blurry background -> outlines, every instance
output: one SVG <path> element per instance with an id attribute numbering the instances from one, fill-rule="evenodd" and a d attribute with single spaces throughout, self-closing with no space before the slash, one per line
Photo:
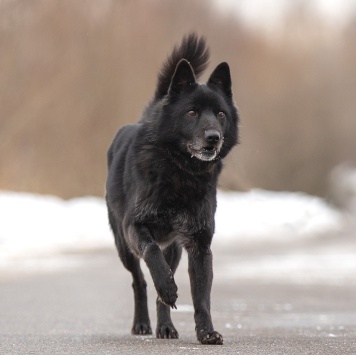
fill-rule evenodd
<path id="1" fill-rule="evenodd" d="M 303 191 L 324 196 L 328 193 L 328 177 L 331 170 L 342 162 L 356 162 L 356 8 L 354 0 L 299 0 L 293 1 L 221 0 L 181 1 L 155 0 L 138 1 L 128 0 L 90 0 L 76 1 L 32 0 L 0 0 L 0 189 L 56 194 L 65 198 L 83 195 L 104 195 L 106 172 L 106 151 L 119 126 L 137 121 L 154 92 L 157 72 L 167 55 L 184 34 L 193 30 L 207 37 L 212 56 L 205 79 L 219 62 L 227 61 L 231 66 L 235 99 L 241 114 L 241 143 L 228 159 L 220 182 L 221 188 L 241 190 L 257 187 L 274 190 Z"/>

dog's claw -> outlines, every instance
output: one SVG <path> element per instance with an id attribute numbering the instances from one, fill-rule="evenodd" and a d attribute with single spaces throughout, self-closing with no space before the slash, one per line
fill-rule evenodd
<path id="1" fill-rule="evenodd" d="M 170 303 L 164 302 L 162 298 L 159 295 L 158 297 L 158 301 L 159 301 L 164 304 L 171 307 L 173 309 L 177 309 L 176 304 L 174 303 Z M 174 298 L 178 298 L 178 294 L 174 295 L 177 296 Z"/>
<path id="2" fill-rule="evenodd" d="M 222 345 L 223 343 L 223 339 L 222 335 L 215 331 L 208 333 L 200 339 L 200 341 L 202 344 L 209 345 Z"/>
<path id="3" fill-rule="evenodd" d="M 179 335 L 173 324 L 170 322 L 168 323 L 158 324 L 157 326 L 156 333 L 156 337 L 160 339 L 178 339 L 179 337 Z"/>
<path id="4" fill-rule="evenodd" d="M 149 321 L 145 322 L 138 322 L 133 325 L 131 332 L 134 335 L 147 335 L 152 334 L 152 332 Z"/>

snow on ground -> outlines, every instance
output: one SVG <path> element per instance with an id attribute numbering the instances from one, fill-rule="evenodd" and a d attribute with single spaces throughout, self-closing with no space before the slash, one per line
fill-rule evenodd
<path id="1" fill-rule="evenodd" d="M 354 246 L 351 251 L 346 248 L 336 248 L 336 250 L 328 250 L 322 249 L 317 252 L 313 251 L 309 252 L 299 250 L 295 252 L 291 251 L 283 255 L 279 254 L 272 254 L 260 255 L 256 258 L 251 256 L 219 265 L 215 265 L 214 276 L 223 275 L 224 283 L 226 279 L 231 280 L 257 280 L 264 283 L 300 284 L 309 285 L 316 284 L 341 285 L 345 284 L 350 285 L 355 285 L 356 263 L 356 249 Z"/>
<path id="2" fill-rule="evenodd" d="M 98 248 L 113 247 L 113 239 L 108 224 L 104 201 L 100 198 L 90 197 L 78 198 L 66 201 L 54 196 L 44 196 L 25 193 L 0 192 L 0 268 L 10 265 L 15 266 L 23 265 L 27 269 L 36 268 L 39 264 L 44 263 L 43 258 L 51 257 L 50 267 L 54 268 L 61 263 L 61 254 L 70 252 L 72 253 L 91 250 Z"/>
<path id="3" fill-rule="evenodd" d="M 301 193 L 281 192 L 275 192 L 260 190 L 253 190 L 249 192 L 237 193 L 232 193 L 220 192 L 218 196 L 218 207 L 216 215 L 216 234 L 221 243 L 234 241 L 239 242 L 242 238 L 244 242 L 250 242 L 254 239 L 265 239 L 270 240 L 274 238 L 282 239 L 297 238 L 295 237 L 303 238 L 339 229 L 342 223 L 341 213 L 327 205 L 321 198 L 306 195 Z"/>
<path id="4" fill-rule="evenodd" d="M 114 248 L 113 238 L 108 223 L 105 203 L 103 199 L 92 197 L 75 198 L 67 201 L 53 196 L 46 196 L 23 193 L 0 191 L 0 270 L 9 271 L 46 271 L 70 268 L 82 262 L 80 258 L 74 256 L 102 248 Z M 216 234 L 214 240 L 214 247 L 233 247 L 237 250 L 239 245 L 259 246 L 263 243 L 279 243 L 284 245 L 297 240 L 309 240 L 318 236 L 335 234 L 343 228 L 344 219 L 342 214 L 319 198 L 300 193 L 274 192 L 259 190 L 253 190 L 249 192 L 238 193 L 218 192 L 218 208 L 216 216 Z M 291 250 L 278 258 L 268 255 L 262 255 L 259 260 L 242 260 L 224 265 L 225 273 L 246 278 L 261 277 L 287 279 L 292 272 L 299 281 L 301 275 L 308 273 L 315 276 L 319 281 L 323 279 L 322 274 L 334 272 L 336 279 L 356 273 L 356 248 L 346 250 L 341 247 L 335 252 L 331 250 L 319 251 L 317 255 L 295 254 Z"/>

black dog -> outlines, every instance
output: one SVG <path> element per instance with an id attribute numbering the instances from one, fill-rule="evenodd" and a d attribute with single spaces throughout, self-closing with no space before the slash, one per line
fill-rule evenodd
<path id="1" fill-rule="evenodd" d="M 207 66 L 209 55 L 204 38 L 199 38 L 194 34 L 184 37 L 180 46 L 175 48 L 164 64 L 158 78 L 157 88 L 154 97 L 144 112 L 139 123 L 120 128 L 108 152 L 108 173 L 106 197 L 110 224 L 114 234 L 119 255 L 125 267 L 132 273 L 135 305 L 132 334 L 151 334 L 147 303 L 146 283 L 138 261 L 142 258 L 150 271 L 157 293 L 157 320 L 156 337 L 161 338 L 178 338 L 178 333 L 171 320 L 170 307 L 176 308 L 177 288 L 173 276 L 179 263 L 183 246 L 188 253 L 191 290 L 195 312 L 196 333 L 199 341 L 204 344 L 223 344 L 223 337 L 214 330 L 210 313 L 210 295 L 213 277 L 211 243 L 214 231 L 214 216 L 216 208 L 216 193 L 217 179 L 222 167 L 222 160 L 238 141 L 238 114 L 232 98 L 230 71 L 227 63 L 222 63 L 216 67 L 206 84 L 197 84 L 196 79 Z"/>

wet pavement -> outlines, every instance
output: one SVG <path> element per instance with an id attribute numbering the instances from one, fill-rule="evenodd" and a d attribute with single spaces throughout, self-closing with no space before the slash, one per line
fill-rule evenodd
<path id="1" fill-rule="evenodd" d="M 57 271 L 9 273 L 0 275 L 0 354 L 215 354 L 356 354 L 356 283 L 349 282 L 347 278 L 334 282 L 306 278 L 306 283 L 292 277 L 270 277 L 261 270 L 261 275 L 239 273 L 240 264 L 245 260 L 258 265 L 261 255 L 271 255 L 272 250 L 275 258 L 285 255 L 284 247 L 271 246 L 258 248 L 242 247 L 237 251 L 230 248 L 215 248 L 214 253 L 215 272 L 212 299 L 212 312 L 215 328 L 224 335 L 224 346 L 204 346 L 195 341 L 193 311 L 191 303 L 186 257 L 182 261 L 176 274 L 176 282 L 179 288 L 178 309 L 172 312 L 173 321 L 180 334 L 179 340 L 159 340 L 152 336 L 134 336 L 130 334 L 133 312 L 133 301 L 130 276 L 118 259 L 114 250 L 103 250 L 79 255 L 73 254 L 63 255 L 69 267 Z M 155 291 L 146 269 L 148 285 L 151 326 L 155 328 Z M 304 241 L 303 247 L 311 251 L 315 242 L 311 241 L 307 246 Z M 346 237 L 344 243 L 354 242 Z"/>

